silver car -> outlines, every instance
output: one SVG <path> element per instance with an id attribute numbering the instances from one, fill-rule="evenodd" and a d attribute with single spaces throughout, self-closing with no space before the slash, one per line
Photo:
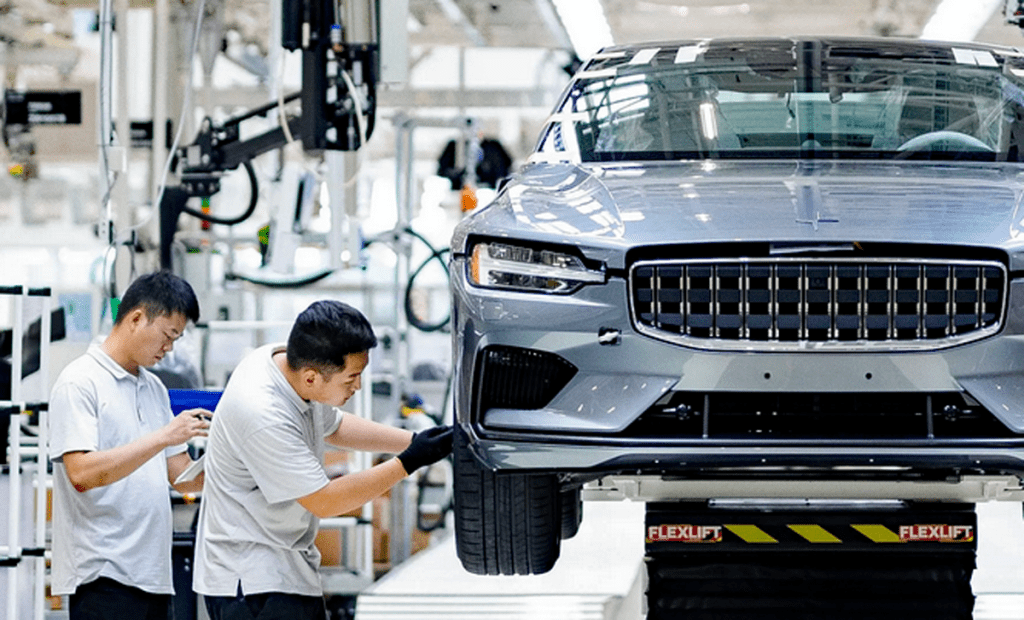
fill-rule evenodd
<path id="1" fill-rule="evenodd" d="M 575 535 L 582 517 L 582 498 L 659 499 L 743 497 L 914 499 L 969 501 L 1020 500 L 1024 452 L 1024 52 L 1009 48 L 887 39 L 733 39 L 649 44 L 603 49 L 572 79 L 525 166 L 505 184 L 495 201 L 461 221 L 452 240 L 456 437 L 455 515 L 458 553 L 467 571 L 482 574 L 540 574 L 554 566 L 562 539 Z"/>

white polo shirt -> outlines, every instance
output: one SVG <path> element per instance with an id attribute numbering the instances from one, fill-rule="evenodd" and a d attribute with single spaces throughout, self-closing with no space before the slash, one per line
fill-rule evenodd
<path id="1" fill-rule="evenodd" d="M 156 594 L 173 594 L 171 550 L 173 527 L 166 458 L 185 451 L 185 444 L 168 448 L 116 483 L 81 492 L 76 491 L 69 480 L 61 459 L 65 453 L 75 451 L 99 451 L 121 446 L 166 425 L 173 418 L 167 390 L 155 375 L 141 367 L 136 378 L 95 344 L 86 353 L 66 366 L 54 384 L 49 405 L 50 458 L 53 462 L 53 531 L 52 592 L 56 595 L 72 594 L 79 585 L 104 577 Z"/>
<path id="2" fill-rule="evenodd" d="M 341 422 L 341 411 L 325 404 L 304 401 L 290 386 L 271 356 L 285 346 L 268 344 L 247 355 L 234 370 L 216 409 L 205 452 L 205 480 L 197 535 L 193 589 L 200 594 L 214 596 L 235 596 L 240 585 L 244 594 L 275 592 L 314 596 L 323 594 L 319 574 L 320 554 L 314 543 L 320 520 L 298 503 L 297 499 L 319 490 L 329 483 L 324 464 L 324 437 L 333 433 Z"/>

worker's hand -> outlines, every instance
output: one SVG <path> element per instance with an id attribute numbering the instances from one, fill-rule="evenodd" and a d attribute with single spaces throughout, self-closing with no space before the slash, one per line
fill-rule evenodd
<path id="1" fill-rule="evenodd" d="M 432 464 L 444 458 L 452 452 L 453 428 L 449 426 L 438 426 L 416 433 L 413 437 L 409 446 L 397 457 L 402 464 L 406 472 L 410 474 L 421 467 Z"/>
<path id="2" fill-rule="evenodd" d="M 208 431 L 210 427 L 210 421 L 213 415 L 211 411 L 200 408 L 196 408 L 182 411 L 164 428 L 169 446 L 181 444 L 186 442 L 194 437 L 200 436 L 204 437 L 208 435 Z"/>

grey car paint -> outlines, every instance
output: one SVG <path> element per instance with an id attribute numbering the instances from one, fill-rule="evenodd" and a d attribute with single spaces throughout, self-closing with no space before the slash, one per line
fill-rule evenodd
<path id="1" fill-rule="evenodd" d="M 876 164 L 853 162 L 736 162 L 722 161 L 607 165 L 537 164 L 523 172 L 521 185 L 517 184 L 477 215 L 472 226 L 458 226 L 452 240 L 453 251 L 465 250 L 466 235 L 475 230 L 486 230 L 488 235 L 519 237 L 578 245 L 589 256 L 618 269 L 624 268 L 622 250 L 632 246 L 677 242 L 682 239 L 706 242 L 744 240 L 795 241 L 890 241 L 898 237 L 920 243 L 952 243 L 1002 247 L 1012 254 L 1011 270 L 1019 269 L 1024 241 L 1024 215 L 1021 211 L 1024 174 L 1018 165 L 971 164 L 922 166 L 921 162 Z M 812 184 L 814 192 L 801 191 Z"/>
<path id="2" fill-rule="evenodd" d="M 815 242 L 889 240 L 902 237 L 926 243 L 971 243 L 1005 248 L 1019 266 L 1024 243 L 1020 207 L 1024 179 L 1015 166 L 939 166 L 906 170 L 897 164 L 838 163 L 822 165 L 716 163 L 713 171 L 703 164 L 625 166 L 588 172 L 584 166 L 537 164 L 547 170 L 526 175 L 528 189 L 502 196 L 457 231 L 452 245 L 462 255 L 468 231 L 484 229 L 491 236 L 511 235 L 577 245 L 586 255 L 616 269 L 624 268 L 625 250 L 634 245 L 668 244 L 684 237 L 708 242 L 759 239 Z M 570 361 L 591 370 L 603 358 L 625 372 L 612 388 L 607 383 L 581 407 L 551 408 L 517 417 L 506 411 L 493 412 L 495 425 L 508 427 L 586 430 L 591 425 L 617 431 L 661 395 L 645 388 L 646 399 L 629 388 L 646 382 L 665 390 L 670 379 L 678 389 L 805 391 L 826 383 L 832 391 L 919 391 L 960 389 L 962 380 L 969 380 L 976 397 L 1001 404 L 993 412 L 1014 429 L 1024 433 L 1024 394 L 1009 402 L 1003 387 L 1024 368 L 1024 339 L 1009 337 L 1024 334 L 1021 285 L 1011 286 L 1008 320 L 1001 338 L 943 352 L 846 355 L 756 355 L 767 347 L 751 345 L 750 355 L 726 355 L 659 344 L 634 333 L 622 302 L 628 295 L 616 277 L 607 286 L 588 288 L 570 298 L 478 289 L 459 295 L 476 303 L 466 308 L 489 344 L 502 343 L 558 351 Z M 617 326 L 627 335 L 614 351 L 600 350 L 596 333 L 577 331 L 580 324 Z M 613 421 L 596 422 L 586 413 L 606 409 L 608 390 L 629 392 L 632 400 L 620 404 Z M 808 207 L 799 203 L 798 185 L 816 177 L 822 203 Z M 587 393 L 585 387 L 572 384 L 560 400 L 573 403 Z M 567 178 L 593 201 L 572 204 Z M 466 287 L 462 257 L 455 259 L 455 287 Z M 807 212 L 823 214 L 817 231 L 798 217 Z M 651 368 L 649 360 L 659 360 L 656 374 L 634 374 L 629 368 Z M 514 317 L 515 330 L 502 329 Z M 999 383 L 982 377 L 1004 377 Z"/>

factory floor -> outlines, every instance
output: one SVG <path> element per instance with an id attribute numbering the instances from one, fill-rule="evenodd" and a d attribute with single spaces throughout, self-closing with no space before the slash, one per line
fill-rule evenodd
<path id="1" fill-rule="evenodd" d="M 1024 620 L 1024 522 L 1021 505 L 1016 503 L 989 503 L 977 505 L 978 525 L 978 543 L 977 566 L 972 583 L 976 598 L 974 616 L 975 620 Z"/>

